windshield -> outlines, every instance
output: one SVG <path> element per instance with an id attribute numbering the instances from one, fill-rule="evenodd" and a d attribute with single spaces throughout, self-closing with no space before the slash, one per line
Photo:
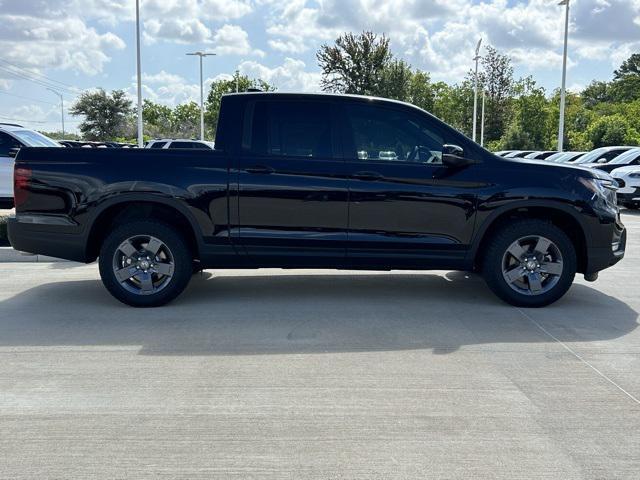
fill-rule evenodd
<path id="1" fill-rule="evenodd" d="M 30 130 L 15 130 L 11 132 L 11 133 L 28 146 L 31 147 L 63 147 L 60 144 L 37 132 Z"/>
<path id="2" fill-rule="evenodd" d="M 606 153 L 608 159 L 612 159 L 623 152 L 624 148 L 615 149 L 611 149 L 607 147 L 601 147 L 590 152 L 586 154 L 574 162 L 573 163 L 578 164 L 597 163 Z M 607 163 L 605 162 L 599 162 L 602 163 Z"/>
<path id="3" fill-rule="evenodd" d="M 597 161 L 601 155 L 602 155 L 609 150 L 605 147 L 601 147 L 590 152 L 586 154 L 579 159 L 573 162 L 577 164 L 588 163 L 593 163 Z"/>
<path id="4" fill-rule="evenodd" d="M 558 161 L 567 156 L 568 156 L 567 152 L 558 152 L 556 153 L 551 155 L 545 160 L 550 161 Z"/>
<path id="5" fill-rule="evenodd" d="M 622 154 L 617 157 L 610 162 L 610 164 L 625 164 L 629 163 L 633 160 L 640 155 L 640 148 L 636 148 Z"/>

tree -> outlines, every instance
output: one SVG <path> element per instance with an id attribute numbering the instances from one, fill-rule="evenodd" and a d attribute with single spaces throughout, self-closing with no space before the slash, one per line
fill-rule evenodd
<path id="1" fill-rule="evenodd" d="M 598 118 L 588 129 L 588 134 L 594 148 L 605 146 L 620 145 L 637 145 L 640 141 L 640 134 L 633 128 L 625 117 L 618 114 Z"/>
<path id="2" fill-rule="evenodd" d="M 176 137 L 174 128 L 175 124 L 174 112 L 172 108 L 168 106 L 155 103 L 145 98 L 143 105 L 143 118 L 145 129 L 145 133 L 151 137 Z"/>
<path id="3" fill-rule="evenodd" d="M 611 83 L 607 82 L 594 80 L 580 93 L 587 107 L 593 107 L 599 103 L 606 102 L 610 102 L 612 99 Z"/>
<path id="4" fill-rule="evenodd" d="M 443 82 L 439 82 L 433 84 L 434 96 L 434 104 L 432 113 L 439 118 L 468 136 L 470 136 L 472 131 L 473 93 L 473 86 L 469 81 L 465 81 L 461 84 L 451 86 Z"/>
<path id="5" fill-rule="evenodd" d="M 500 139 L 504 133 L 510 117 L 510 104 L 514 86 L 513 71 L 510 58 L 498 52 L 495 48 L 488 46 L 482 60 L 483 72 L 479 75 L 480 83 L 484 88 L 486 93 L 485 110 L 485 140 L 490 141 Z"/>
<path id="6" fill-rule="evenodd" d="M 514 88 L 515 97 L 512 110 L 513 114 L 502 141 L 503 149 L 530 149 L 541 150 L 550 148 L 549 140 L 547 100 L 543 88 L 537 86 L 535 82 L 530 76 L 517 82 Z"/>
<path id="7" fill-rule="evenodd" d="M 612 84 L 613 95 L 615 99 L 620 102 L 629 102 L 640 98 L 640 53 L 634 53 L 626 60 L 622 64 L 618 69 L 614 71 L 614 80 Z"/>
<path id="8" fill-rule="evenodd" d="M 125 92 L 121 90 L 115 90 L 108 94 L 101 88 L 94 92 L 83 92 L 71 108 L 70 113 L 75 116 L 81 115 L 85 117 L 79 128 L 85 139 L 90 140 L 104 141 L 119 137 L 126 136 L 133 111 L 131 101 L 126 96 Z"/>
<path id="9" fill-rule="evenodd" d="M 254 88 L 267 92 L 276 90 L 276 87 L 261 79 L 253 79 L 237 73 L 232 79 L 224 79 L 213 82 L 206 99 L 205 106 L 205 124 L 207 129 L 211 135 L 215 135 L 220 107 L 221 99 L 224 94 L 233 93 L 237 90 L 243 92 Z"/>
<path id="10" fill-rule="evenodd" d="M 420 70 L 416 70 L 412 75 L 409 84 L 407 101 L 433 114 L 435 107 L 436 95 L 436 91 L 432 82 L 429 74 Z"/>
<path id="11" fill-rule="evenodd" d="M 402 60 L 394 60 L 384 67 L 381 73 L 380 80 L 380 84 L 378 89 L 375 93 L 375 95 L 387 98 L 403 101 L 410 101 L 409 96 L 413 78 L 414 75 L 410 65 Z"/>
<path id="12" fill-rule="evenodd" d="M 383 35 L 379 38 L 372 32 L 366 31 L 359 35 L 347 33 L 336 39 L 334 46 L 322 45 L 316 55 L 322 73 L 321 86 L 324 91 L 365 95 L 379 95 L 384 71 L 390 64 L 392 57 L 389 48 L 389 39 Z"/>
<path id="13" fill-rule="evenodd" d="M 200 107 L 196 102 L 192 101 L 187 103 L 178 105 L 175 108 L 173 114 L 173 130 L 177 137 L 188 138 L 199 138 L 200 134 Z"/>

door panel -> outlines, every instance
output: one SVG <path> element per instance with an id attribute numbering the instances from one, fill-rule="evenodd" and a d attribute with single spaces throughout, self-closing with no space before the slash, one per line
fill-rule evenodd
<path id="1" fill-rule="evenodd" d="M 358 105 L 345 107 L 351 134 L 347 156 L 347 168 L 350 174 L 348 252 L 350 264 L 355 267 L 376 266 L 383 268 L 434 268 L 453 265 L 463 260 L 473 232 L 475 197 L 475 189 L 482 185 L 474 181 L 476 166 L 455 170 L 442 166 L 441 157 L 442 146 L 448 134 L 430 123 L 428 118 L 423 119 L 411 112 L 383 107 Z"/>
<path id="2" fill-rule="evenodd" d="M 346 236 L 348 208 L 348 184 L 344 161 L 339 156 L 333 128 L 331 104 L 324 102 L 297 101 L 281 102 L 256 101 L 248 105 L 245 122 L 250 121 L 253 128 L 245 128 L 244 146 L 247 151 L 240 156 L 237 168 L 238 193 L 237 206 L 237 228 L 234 234 L 251 259 L 260 266 L 344 266 L 346 254 Z"/>

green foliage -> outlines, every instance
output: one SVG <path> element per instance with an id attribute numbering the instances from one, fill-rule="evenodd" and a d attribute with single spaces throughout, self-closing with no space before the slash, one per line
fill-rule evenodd
<path id="1" fill-rule="evenodd" d="M 616 114 L 601 117 L 594 121 L 589 127 L 588 132 L 588 136 L 594 148 L 605 146 L 620 145 L 638 145 L 640 142 L 640 134 L 633 128 L 628 120 L 622 114 Z"/>
<path id="2" fill-rule="evenodd" d="M 63 139 L 62 131 L 54 131 L 50 132 L 42 131 L 38 132 L 52 139 L 57 140 L 79 140 L 81 139 L 80 135 L 73 133 L 65 132 Z"/>
<path id="3" fill-rule="evenodd" d="M 433 114 L 445 122 L 467 135 L 471 136 L 472 127 L 473 105 L 473 86 L 468 80 L 459 85 L 455 85 L 451 86 L 443 82 L 439 82 L 433 85 L 435 97 L 433 110 Z"/>
<path id="4" fill-rule="evenodd" d="M 126 136 L 133 112 L 132 103 L 126 96 L 125 92 L 121 90 L 115 90 L 108 94 L 101 88 L 94 92 L 83 92 L 72 106 L 69 112 L 75 116 L 84 116 L 84 120 L 80 123 L 79 128 L 84 138 L 88 140 L 106 141 L 119 136 Z"/>
<path id="5" fill-rule="evenodd" d="M 489 141 L 500 139 L 503 134 L 511 116 L 511 101 L 514 91 L 513 68 L 509 57 L 498 52 L 495 48 L 488 46 L 486 52 L 481 61 L 483 70 L 479 75 L 480 84 L 486 93 L 485 108 L 485 139 Z"/>
<path id="6" fill-rule="evenodd" d="M 394 75 L 385 69 L 391 68 L 392 55 L 389 48 L 389 39 L 383 35 L 379 38 L 372 32 L 366 31 L 361 34 L 346 33 L 338 38 L 333 46 L 322 45 L 316 55 L 317 60 L 322 72 L 321 85 L 323 90 L 331 92 L 366 95 L 379 95 L 382 89 L 383 77 L 388 74 Z M 407 72 L 396 70 L 395 74 L 403 75 Z M 397 64 L 395 65 L 400 69 L 404 68 Z M 385 88 L 391 88 L 388 83 Z"/>
<path id="7" fill-rule="evenodd" d="M 622 64 L 618 69 L 614 71 L 614 80 L 611 86 L 613 97 L 617 102 L 628 102 L 640 99 L 640 53 L 634 53 L 626 60 Z"/>

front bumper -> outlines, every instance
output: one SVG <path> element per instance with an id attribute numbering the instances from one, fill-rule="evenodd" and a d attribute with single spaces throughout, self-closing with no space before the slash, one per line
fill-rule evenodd
<path id="1" fill-rule="evenodd" d="M 618 203 L 623 205 L 633 203 L 640 203 L 640 187 L 631 188 L 628 187 L 624 189 L 629 191 L 620 192 L 619 190 L 617 193 L 617 197 Z"/>
<path id="2" fill-rule="evenodd" d="M 29 218 L 20 219 L 15 217 L 9 217 L 7 226 L 9 242 L 15 250 L 81 262 L 87 262 L 85 237 L 78 231 L 76 226 L 65 224 L 52 218 L 43 217 L 39 221 Z"/>
<path id="3" fill-rule="evenodd" d="M 618 219 L 616 222 L 601 226 L 600 236 L 603 235 L 608 239 L 606 246 L 592 246 L 587 248 L 587 263 L 584 274 L 593 274 L 617 264 L 624 257 L 626 246 L 627 236 L 627 232 L 625 228 Z"/>

